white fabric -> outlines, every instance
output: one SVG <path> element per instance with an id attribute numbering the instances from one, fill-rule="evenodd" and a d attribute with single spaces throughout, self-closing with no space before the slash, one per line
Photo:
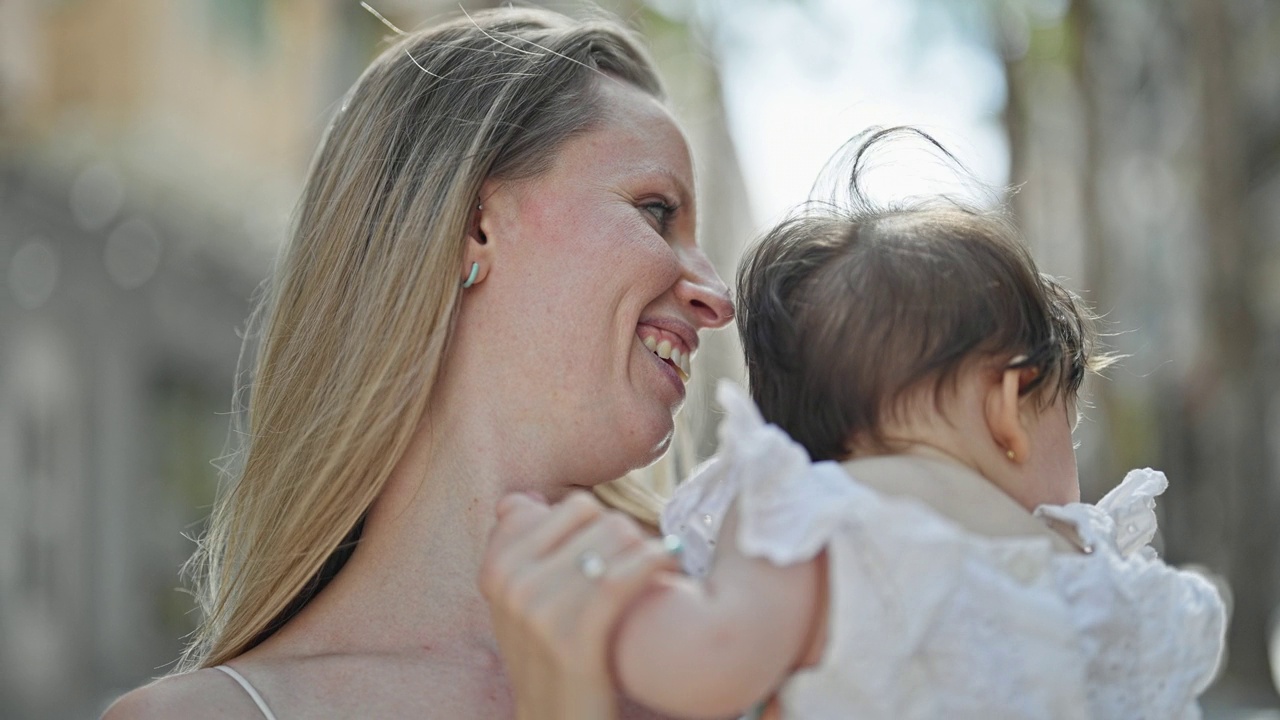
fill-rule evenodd
<path id="1" fill-rule="evenodd" d="M 826 649 L 819 665 L 795 673 L 780 689 L 784 718 L 829 718 L 1068 718 L 1183 719 L 1200 717 L 1196 697 L 1211 682 L 1222 652 L 1225 612 L 1215 589 L 1201 577 L 1166 566 L 1148 545 L 1155 531 L 1154 499 L 1167 485 L 1163 475 L 1151 470 L 1134 471 L 1099 504 L 1040 508 L 1037 514 L 1072 523 L 1091 554 L 1054 553 L 1048 537 L 984 537 L 968 531 L 916 500 L 876 493 L 833 463 L 810 463 L 806 452 L 778 428 L 764 423 L 751 401 L 735 386 L 724 382 L 716 394 L 725 411 L 719 453 L 679 488 L 662 517 L 662 528 L 683 538 L 685 569 L 695 577 L 707 574 L 721 521 L 732 503 L 738 502 L 740 549 L 778 564 L 800 563 L 828 550 L 830 609 Z"/>
<path id="2" fill-rule="evenodd" d="M 213 668 L 222 671 L 235 680 L 250 697 L 261 712 L 266 720 L 276 720 L 276 718 L 267 705 L 265 701 L 251 683 L 239 673 L 230 667 L 225 665 L 220 665 Z"/>

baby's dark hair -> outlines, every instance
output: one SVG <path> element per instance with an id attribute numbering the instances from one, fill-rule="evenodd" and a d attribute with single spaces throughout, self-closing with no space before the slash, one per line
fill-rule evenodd
<path id="1" fill-rule="evenodd" d="M 1093 317 L 1079 299 L 1053 278 L 1040 273 L 1005 212 L 977 210 L 945 197 L 876 208 L 862 193 L 858 183 L 870 150 L 904 134 L 923 140 L 960 165 L 928 134 L 909 128 L 890 128 L 855 137 L 848 208 L 835 203 L 812 204 L 776 227 L 747 253 L 739 269 L 737 320 L 744 349 L 751 393 L 766 419 L 784 429 L 817 460 L 847 458 L 856 446 L 892 450 L 882 431 L 884 420 L 899 409 L 909 393 L 932 382 L 936 400 L 969 361 L 985 357 L 1036 370 L 1021 392 L 1046 406 L 1059 397 L 1076 398 L 1086 370 L 1100 368 L 1106 359 L 1094 357 Z"/>

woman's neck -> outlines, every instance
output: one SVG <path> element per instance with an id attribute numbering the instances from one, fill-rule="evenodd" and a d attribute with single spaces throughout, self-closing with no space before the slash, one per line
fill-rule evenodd
<path id="1" fill-rule="evenodd" d="M 355 653 L 423 655 L 500 670 L 501 665 L 487 605 L 476 586 L 479 568 L 494 519 L 494 509 L 500 496 L 551 474 L 534 467 L 509 467 L 513 459 L 521 456 L 493 441 L 477 442 L 480 432 L 463 424 L 434 435 L 427 427 L 419 431 L 366 517 L 364 532 L 352 557 L 327 587 L 270 642 L 288 648 L 287 652 L 300 654 Z"/>

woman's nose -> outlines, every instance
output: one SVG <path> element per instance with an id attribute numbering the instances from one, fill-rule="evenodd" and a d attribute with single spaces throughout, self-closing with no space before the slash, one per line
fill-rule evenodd
<path id="1" fill-rule="evenodd" d="M 684 255 L 682 262 L 685 272 L 675 289 L 676 298 L 691 310 L 700 327 L 713 329 L 723 327 L 733 319 L 734 311 L 728 288 L 701 249 L 690 249 Z"/>

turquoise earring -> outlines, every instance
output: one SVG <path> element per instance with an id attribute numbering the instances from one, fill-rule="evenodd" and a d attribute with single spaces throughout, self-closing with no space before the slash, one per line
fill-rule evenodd
<path id="1" fill-rule="evenodd" d="M 479 268 L 478 262 L 473 262 L 469 276 L 462 285 L 462 289 L 468 289 L 474 285 L 478 276 Z"/>

